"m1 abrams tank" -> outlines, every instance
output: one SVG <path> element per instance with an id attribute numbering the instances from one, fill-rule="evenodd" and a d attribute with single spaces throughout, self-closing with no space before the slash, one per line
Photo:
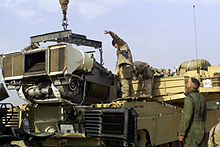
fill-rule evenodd
<path id="1" fill-rule="evenodd" d="M 1 55 L 2 74 L 6 85 L 9 90 L 14 89 L 18 92 L 19 97 L 28 102 L 29 104 L 15 109 L 20 116 L 10 121 L 18 121 L 17 128 L 23 128 L 22 124 L 24 116 L 28 118 L 30 122 L 30 127 L 35 130 L 37 124 L 40 127 L 35 132 L 39 132 L 41 137 L 45 138 L 48 134 L 41 135 L 44 132 L 53 132 L 58 130 L 57 125 L 59 123 L 64 125 L 59 125 L 59 130 L 69 130 L 64 127 L 70 127 L 69 122 L 78 125 L 77 132 L 82 132 L 82 127 L 77 118 L 81 118 L 84 113 L 84 109 L 95 103 L 106 103 L 111 101 L 111 98 L 115 98 L 116 91 L 113 87 L 114 83 L 114 77 L 112 73 L 102 66 L 101 42 L 87 39 L 85 35 L 74 34 L 69 30 L 65 30 L 63 31 L 50 33 L 31 37 L 31 44 L 50 41 L 56 41 L 55 45 L 48 46 L 48 48 L 33 48 L 30 46 L 20 51 Z M 96 48 L 98 48 L 100 52 L 101 63 L 97 62 L 94 57 L 94 51 L 85 53 L 85 52 L 73 48 L 72 44 L 81 45 Z M 29 139 L 25 139 L 26 145 L 30 146 L 32 145 L 37 146 L 37 140 L 31 141 Z M 39 138 L 35 134 L 31 134 L 30 138 L 35 138 Z M 7 97 L 1 95 L 1 101 Z M 20 138 L 28 138 L 26 133 L 26 135 Z M 9 106 L 5 104 L 1 104 L 1 106 Z M 3 117 L 7 117 L 7 113 L 5 113 Z M 69 121 L 65 122 L 63 117 Z M 77 117 L 72 119 L 75 115 Z M 11 110 L 15 110 L 12 107 Z M 23 113 L 19 113 L 20 110 Z"/>
<path id="2" fill-rule="evenodd" d="M 133 86 L 136 96 L 125 98 L 117 97 L 116 79 L 113 74 L 104 67 L 102 63 L 102 42 L 88 39 L 85 35 L 75 34 L 70 30 L 67 30 L 67 25 L 66 11 L 69 0 L 60 0 L 63 14 L 63 24 L 64 31 L 54 32 L 30 37 L 31 42 L 30 46 L 20 51 L 9 53 L 1 54 L 1 67 L 3 75 L 3 79 L 8 89 L 15 89 L 20 97 L 30 103 L 16 107 L 9 107 L 1 109 L 4 113 L 0 116 L 4 123 L 2 123 L 2 128 L 14 131 L 7 131 L 0 134 L 0 137 L 12 138 L 15 140 L 23 140 L 26 146 L 40 146 L 61 147 L 68 146 L 87 147 L 106 146 L 110 147 L 127 146 L 135 146 L 139 147 L 150 146 L 159 146 L 180 147 L 181 145 L 177 140 L 179 125 L 186 88 L 186 83 L 189 77 L 196 76 L 201 82 L 200 92 L 204 94 L 207 101 L 219 100 L 220 94 L 220 66 L 210 66 L 199 71 L 189 68 L 189 71 L 181 70 L 179 75 L 173 76 L 160 74 L 154 79 L 153 98 L 146 97 L 143 81 L 133 80 Z M 213 125 L 217 123 L 217 120 L 220 116 L 220 110 L 209 110 L 207 115 L 206 128 L 207 133 Z M 95 60 L 93 52 L 84 52 L 74 48 L 72 44 L 91 47 L 99 49 L 101 61 L 99 63 Z M 48 41 L 56 43 L 45 48 L 38 47 L 39 43 Z M 11 117 L 12 111 L 15 116 Z M 8 106 L 8 103 L 1 106 Z M 0 97 L 1 100 L 6 97 Z"/>
<path id="3" fill-rule="evenodd" d="M 92 104 L 103 103 L 110 103 L 112 98 L 116 98 L 116 94 L 115 80 L 113 74 L 96 61 L 95 61 L 93 52 L 89 52 L 85 53 L 72 47 L 72 44 L 87 46 L 97 48 L 101 51 L 101 42 L 87 39 L 84 35 L 74 34 L 69 30 L 55 32 L 31 37 L 31 43 L 38 42 L 56 41 L 55 45 L 48 46 L 48 48 L 33 48 L 29 47 L 17 52 L 2 54 L 1 57 L 2 72 L 5 83 L 8 89 L 16 89 L 19 97 L 30 103 L 19 107 L 16 110 L 19 115 L 15 121 L 18 121 L 17 128 L 25 128 L 24 123 L 24 118 L 29 120 L 30 133 L 24 133 L 24 141 L 27 146 L 38 146 L 45 137 L 51 136 L 51 133 L 58 132 L 54 136 L 62 138 L 55 146 L 61 143 L 64 136 L 68 134 L 74 139 L 77 135 L 77 140 L 81 138 L 85 139 L 85 135 L 90 136 L 99 137 L 100 134 L 99 127 L 106 122 L 105 130 L 107 134 L 102 137 L 115 138 L 116 142 L 120 142 L 125 145 L 135 139 L 135 136 L 131 137 L 133 135 L 127 129 L 131 127 L 135 127 L 136 121 L 136 114 L 133 109 L 123 108 L 93 108 Z M 92 139 L 93 144 L 97 144 L 96 139 Z M 112 117 L 118 118 L 112 121 Z M 113 130 L 112 125 L 116 125 Z M 74 146 L 78 143 L 74 141 Z M 100 121 L 101 117 L 104 120 Z M 48 146 L 47 143 L 43 145 Z M 125 126 L 125 128 L 119 128 Z"/>
<path id="4" fill-rule="evenodd" d="M 18 122 L 16 128 L 25 129 L 23 122 L 24 118 L 28 119 L 29 123 L 30 132 L 23 133 L 25 137 L 21 137 L 27 146 L 127 146 L 169 146 L 177 147 L 181 145 L 177 140 L 179 125 L 186 88 L 186 83 L 189 77 L 196 76 L 201 82 L 200 90 L 206 97 L 207 101 L 219 100 L 220 94 L 220 80 L 219 76 L 220 70 L 220 66 L 210 66 L 205 70 L 194 70 L 188 71 L 182 75 L 172 76 L 159 76 L 154 79 L 153 98 L 146 97 L 143 81 L 133 81 L 133 86 L 135 93 L 135 97 L 123 98 L 117 98 L 116 93 L 117 90 L 114 75 L 95 60 L 92 52 L 85 53 L 74 48 L 72 44 L 101 48 L 101 42 L 87 39 L 86 37 L 78 34 L 74 34 L 69 30 L 65 30 L 31 37 L 31 42 L 41 42 L 54 41 L 55 45 L 51 45 L 46 48 L 37 48 L 10 53 L 2 54 L 1 59 L 1 64 L 4 81 L 8 89 L 15 89 L 20 97 L 30 103 L 18 107 L 12 110 L 18 115 L 14 121 Z M 217 121 L 220 116 L 219 110 L 209 110 L 207 117 L 207 132 Z"/>

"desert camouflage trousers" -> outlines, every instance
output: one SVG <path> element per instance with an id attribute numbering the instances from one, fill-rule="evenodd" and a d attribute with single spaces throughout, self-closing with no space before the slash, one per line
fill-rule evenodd
<path id="1" fill-rule="evenodd" d="M 148 98 L 152 97 L 152 93 L 153 85 L 154 77 L 146 79 L 144 79 L 144 88 L 146 91 L 145 95 L 146 93 L 146 97 L 150 97 Z"/>
<path id="2" fill-rule="evenodd" d="M 133 66 L 126 64 L 123 65 L 122 64 L 119 68 L 119 76 L 122 87 L 121 88 L 122 94 L 122 98 L 127 97 L 135 96 L 134 95 L 134 93 L 132 85 L 133 71 L 128 68 L 130 68 Z"/>

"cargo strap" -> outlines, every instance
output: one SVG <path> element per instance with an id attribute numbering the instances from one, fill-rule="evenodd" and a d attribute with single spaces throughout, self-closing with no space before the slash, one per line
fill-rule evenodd
<path id="1" fill-rule="evenodd" d="M 189 62 L 188 63 L 186 70 L 187 71 L 188 71 L 190 67 L 191 61 Z"/>

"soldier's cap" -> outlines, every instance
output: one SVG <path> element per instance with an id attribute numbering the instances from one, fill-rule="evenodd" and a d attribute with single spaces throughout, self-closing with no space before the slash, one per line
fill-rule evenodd
<path id="1" fill-rule="evenodd" d="M 199 88 L 200 87 L 200 83 L 199 80 L 193 77 L 192 76 L 191 81 Z"/>

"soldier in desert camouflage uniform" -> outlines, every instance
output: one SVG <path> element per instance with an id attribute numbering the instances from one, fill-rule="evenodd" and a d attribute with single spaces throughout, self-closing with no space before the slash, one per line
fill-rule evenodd
<path id="1" fill-rule="evenodd" d="M 151 98 L 152 96 L 152 91 L 154 78 L 154 74 L 152 69 L 148 63 L 137 61 L 136 61 L 132 64 L 134 64 L 134 74 L 136 78 L 140 81 L 143 81 L 144 83 L 144 88 L 146 91 L 145 90 L 146 97 Z"/>
<path id="2" fill-rule="evenodd" d="M 110 34 L 113 39 L 112 41 L 112 45 L 116 48 L 117 48 L 117 55 L 116 72 L 116 76 L 119 76 L 122 87 L 122 97 L 128 97 L 133 96 L 132 80 L 133 76 L 133 64 L 131 52 L 129 48 L 127 43 L 116 35 L 116 34 L 111 31 L 105 31 L 105 34 Z"/>

